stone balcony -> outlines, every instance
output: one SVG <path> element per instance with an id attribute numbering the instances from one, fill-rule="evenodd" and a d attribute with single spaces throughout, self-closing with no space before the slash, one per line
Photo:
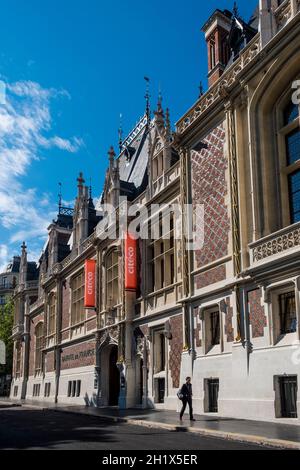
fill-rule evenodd
<path id="1" fill-rule="evenodd" d="M 286 0 L 278 6 L 278 7 L 274 12 L 274 16 L 277 29 L 277 31 L 279 31 L 300 11 L 300 0 Z"/>
<path id="2" fill-rule="evenodd" d="M 178 161 L 177 163 L 170 168 L 153 183 L 153 192 L 152 196 L 155 196 L 164 190 L 180 176 L 180 166 Z"/>
<path id="3" fill-rule="evenodd" d="M 287 227 L 269 235 L 249 245 L 250 251 L 250 261 L 251 267 L 259 266 L 268 262 L 275 261 L 293 254 L 294 253 L 300 253 L 300 222 Z"/>

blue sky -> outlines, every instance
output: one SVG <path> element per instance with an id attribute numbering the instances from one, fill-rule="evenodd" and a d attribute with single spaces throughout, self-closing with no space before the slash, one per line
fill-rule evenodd
<path id="1" fill-rule="evenodd" d="M 172 123 L 176 122 L 197 98 L 201 79 L 206 89 L 207 58 L 204 37 L 200 29 L 215 8 L 232 9 L 233 2 L 224 0 L 205 2 L 193 0 L 182 2 L 175 0 L 140 2 L 136 0 L 106 2 L 97 0 L 11 0 L 0 0 L 1 12 L 0 43 L 0 79 L 7 83 L 7 105 L 0 105 L 0 270 L 13 254 L 19 254 L 21 242 L 26 239 L 31 259 L 36 259 L 45 241 L 47 226 L 55 215 L 57 208 L 58 182 L 62 183 L 64 201 L 72 202 L 76 193 L 76 177 L 82 170 L 88 184 L 91 177 L 95 198 L 101 193 L 107 162 L 107 150 L 112 143 L 117 149 L 119 116 L 122 112 L 124 133 L 128 133 L 144 111 L 145 75 L 151 78 L 152 110 L 156 105 L 158 90 L 162 90 L 164 106 L 170 107 Z M 239 1 L 240 15 L 249 20 L 258 0 Z"/>

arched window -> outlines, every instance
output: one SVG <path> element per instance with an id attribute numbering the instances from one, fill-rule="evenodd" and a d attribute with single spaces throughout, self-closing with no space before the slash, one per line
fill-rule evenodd
<path id="1" fill-rule="evenodd" d="M 299 105 L 289 100 L 288 104 L 283 108 L 281 121 L 283 126 L 280 132 L 283 139 L 284 157 L 282 161 L 284 177 L 287 181 L 283 185 L 283 191 L 285 187 L 289 206 L 289 210 L 290 222 L 291 224 L 300 222 L 300 138 L 299 115 Z M 283 211 L 286 211 L 285 207 L 283 207 Z"/>
<path id="2" fill-rule="evenodd" d="M 38 372 L 42 370 L 42 351 L 44 346 L 43 341 L 44 340 L 43 335 L 43 326 L 44 326 L 42 322 L 41 322 L 36 326 L 35 333 L 35 372 Z"/>
<path id="3" fill-rule="evenodd" d="M 116 306 L 119 302 L 119 266 L 118 254 L 116 250 L 113 250 L 107 255 L 106 260 L 106 299 L 107 307 L 112 307 Z"/>

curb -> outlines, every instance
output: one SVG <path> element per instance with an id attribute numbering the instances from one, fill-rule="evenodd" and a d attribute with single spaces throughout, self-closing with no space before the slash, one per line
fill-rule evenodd
<path id="1" fill-rule="evenodd" d="M 60 408 L 52 408 L 53 411 L 73 414 L 98 417 L 99 418 L 110 422 L 121 423 L 138 426 L 145 427 L 152 429 L 163 429 L 175 432 L 188 432 L 208 437 L 213 437 L 225 440 L 259 445 L 265 447 L 271 447 L 277 449 L 296 450 L 300 450 L 300 444 L 299 442 L 276 439 L 266 437 L 257 435 L 252 435 L 235 433 L 224 431 L 213 430 L 202 428 L 197 428 L 180 426 L 169 424 L 150 421 L 138 420 L 130 418 L 112 416 L 102 415 L 95 415 L 91 413 L 87 413 L 83 411 Z"/>

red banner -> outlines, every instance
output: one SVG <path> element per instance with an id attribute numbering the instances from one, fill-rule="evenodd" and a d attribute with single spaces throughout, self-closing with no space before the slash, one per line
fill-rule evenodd
<path id="1" fill-rule="evenodd" d="M 86 260 L 85 263 L 85 287 L 84 306 L 87 308 L 93 308 L 95 307 L 96 293 L 96 261 L 94 260 Z"/>
<path id="2" fill-rule="evenodd" d="M 137 290 L 137 240 L 128 233 L 125 239 L 125 290 Z"/>

